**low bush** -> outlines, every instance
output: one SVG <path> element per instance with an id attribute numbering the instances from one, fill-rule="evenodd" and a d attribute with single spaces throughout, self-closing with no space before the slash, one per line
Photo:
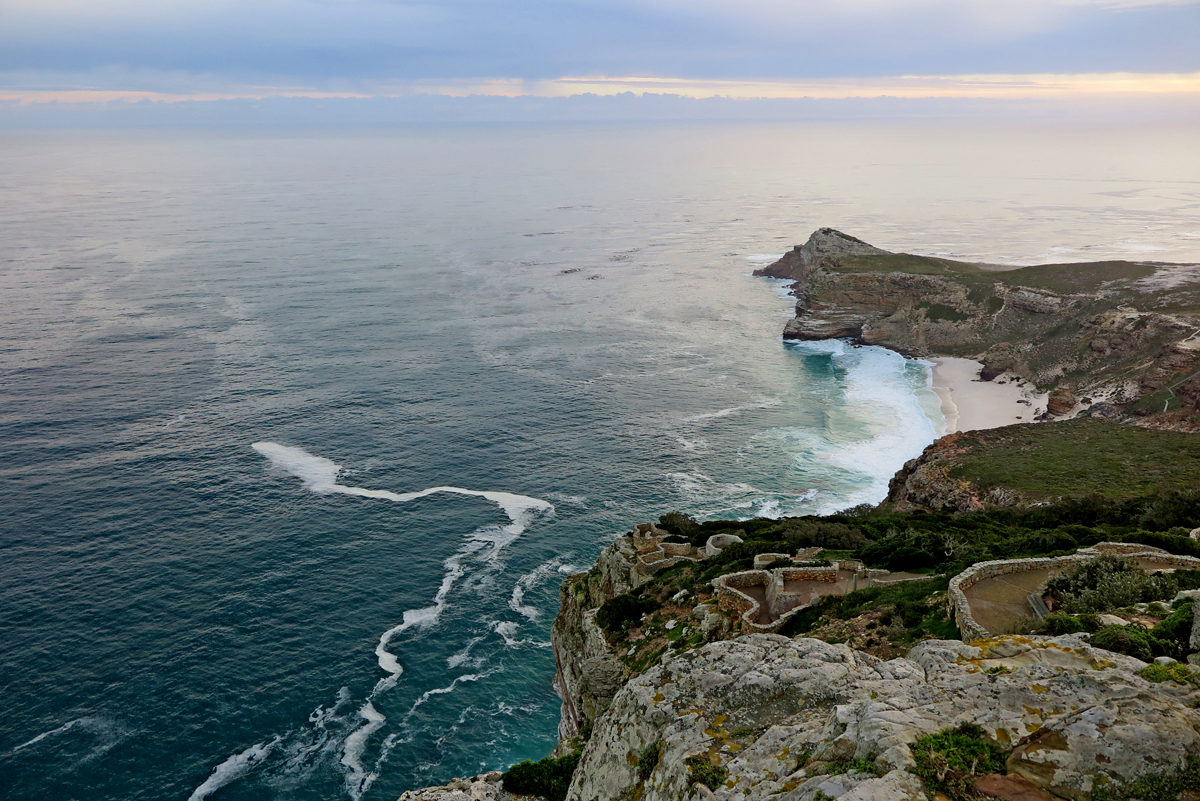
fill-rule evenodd
<path id="1" fill-rule="evenodd" d="M 1105 555 L 1070 568 L 1047 582 L 1046 592 L 1058 601 L 1063 612 L 1099 614 L 1140 603 L 1170 598 L 1178 592 L 1178 582 L 1170 574 L 1145 574 L 1133 560 Z"/>
<path id="2" fill-rule="evenodd" d="M 564 801 L 575 769 L 580 759 L 580 752 L 557 758 L 547 757 L 535 762 L 527 760 L 512 766 L 501 776 L 504 790 L 515 795 L 533 795 L 551 801 Z"/>
<path id="3" fill-rule="evenodd" d="M 708 757 L 700 755 L 694 755 L 686 758 L 684 763 L 688 766 L 691 783 L 701 783 L 714 791 L 725 782 L 728 776 L 728 770 L 723 766 L 713 763 Z"/>
<path id="4" fill-rule="evenodd" d="M 661 603 L 651 596 L 632 593 L 623 593 L 612 598 L 602 604 L 597 611 L 595 618 L 596 622 L 601 628 L 611 632 L 619 631 L 626 623 L 636 624 L 646 614 L 661 608 Z"/>
<path id="5" fill-rule="evenodd" d="M 1052 636 L 1057 636 L 1085 632 L 1096 632 L 1100 627 L 1095 615 L 1084 615 L 1078 616 L 1061 613 L 1052 613 L 1043 618 L 1035 633 Z"/>
<path id="6" fill-rule="evenodd" d="M 1170 681 L 1182 684 L 1200 684 L 1200 677 L 1190 666 L 1180 663 L 1166 665 L 1152 664 L 1138 671 L 1138 675 L 1151 682 L 1161 682 Z"/>
<path id="7" fill-rule="evenodd" d="M 1152 636 L 1150 632 L 1138 626 L 1132 625 L 1110 625 L 1102 628 L 1090 637 L 1090 644 L 1095 647 L 1130 656 L 1147 662 L 1153 659 L 1157 651 L 1160 656 L 1165 649 L 1162 643 Z"/>
<path id="8" fill-rule="evenodd" d="M 954 729 L 944 729 L 938 733 L 919 738 L 910 747 L 916 766 L 910 769 L 925 782 L 927 788 L 939 791 L 955 801 L 976 798 L 971 782 L 974 776 L 1005 772 L 1006 755 L 996 744 L 986 738 L 984 730 L 975 724 L 964 724 Z"/>
<path id="9" fill-rule="evenodd" d="M 659 517 L 659 527 L 670 534 L 690 542 L 701 533 L 700 524 L 691 516 L 678 511 L 674 511 Z"/>
<path id="10" fill-rule="evenodd" d="M 1179 603 L 1171 613 L 1151 630 L 1151 634 L 1159 640 L 1165 643 L 1169 643 L 1173 650 L 1169 655 L 1177 659 L 1183 659 L 1191 652 L 1190 645 L 1190 639 L 1194 618 L 1194 601 L 1189 598 Z"/>

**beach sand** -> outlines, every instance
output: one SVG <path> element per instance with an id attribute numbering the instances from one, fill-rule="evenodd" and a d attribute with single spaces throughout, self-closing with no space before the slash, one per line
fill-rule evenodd
<path id="1" fill-rule="evenodd" d="M 946 420 L 946 434 L 962 431 L 993 428 L 1014 424 L 1034 422 L 1035 416 L 1046 409 L 1046 395 L 1037 393 L 1031 384 L 1020 384 L 1011 376 L 1002 376 L 991 382 L 985 382 L 978 379 L 982 364 L 974 360 L 948 357 L 933 358 L 932 387 L 942 401 L 942 412 Z"/>

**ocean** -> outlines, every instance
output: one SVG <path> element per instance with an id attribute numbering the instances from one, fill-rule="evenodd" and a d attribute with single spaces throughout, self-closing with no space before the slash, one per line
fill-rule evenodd
<path id="1" fill-rule="evenodd" d="M 561 578 L 588 566 L 612 537 L 676 508 L 702 518 L 819 513 L 881 499 L 891 474 L 936 437 L 943 425 L 925 364 L 876 348 L 780 342 L 792 305 L 784 283 L 750 275 L 825 224 L 889 249 L 1014 264 L 1111 258 L 1200 261 L 1200 159 L 1194 129 L 870 121 L 847 124 L 467 125 L 370 132 L 0 131 L 0 660 L 5 714 L 0 722 L 0 799 L 395 799 L 402 791 L 543 756 L 554 746 L 559 707 L 548 640 Z"/>

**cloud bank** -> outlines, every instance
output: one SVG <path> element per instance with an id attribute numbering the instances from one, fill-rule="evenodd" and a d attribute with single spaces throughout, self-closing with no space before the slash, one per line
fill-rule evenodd
<path id="1" fill-rule="evenodd" d="M 1001 84 L 1036 93 L 1051 85 L 1084 91 L 1105 82 L 1116 91 L 1190 91 L 1200 67 L 1200 3 L 1195 0 L 645 0 L 259 0 L 111 0 L 101 4 L 79 0 L 0 0 L 0 93 L 8 97 L 73 99 L 68 93 L 135 93 L 163 99 L 279 95 L 515 94 L 612 93 L 626 90 L 772 97 L 963 91 L 994 97 Z"/>

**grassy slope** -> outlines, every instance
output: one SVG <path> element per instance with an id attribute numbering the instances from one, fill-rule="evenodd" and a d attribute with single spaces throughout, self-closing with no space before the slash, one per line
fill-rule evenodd
<path id="1" fill-rule="evenodd" d="M 977 432 L 959 441 L 967 450 L 950 472 L 951 477 L 969 480 L 979 488 L 1008 487 L 1028 496 L 1052 497 L 1096 495 L 1122 500 L 1160 491 L 1200 488 L 1200 435 L 1138 428 L 1089 419 L 1080 419 L 1057 423 L 1021 425 Z"/>

